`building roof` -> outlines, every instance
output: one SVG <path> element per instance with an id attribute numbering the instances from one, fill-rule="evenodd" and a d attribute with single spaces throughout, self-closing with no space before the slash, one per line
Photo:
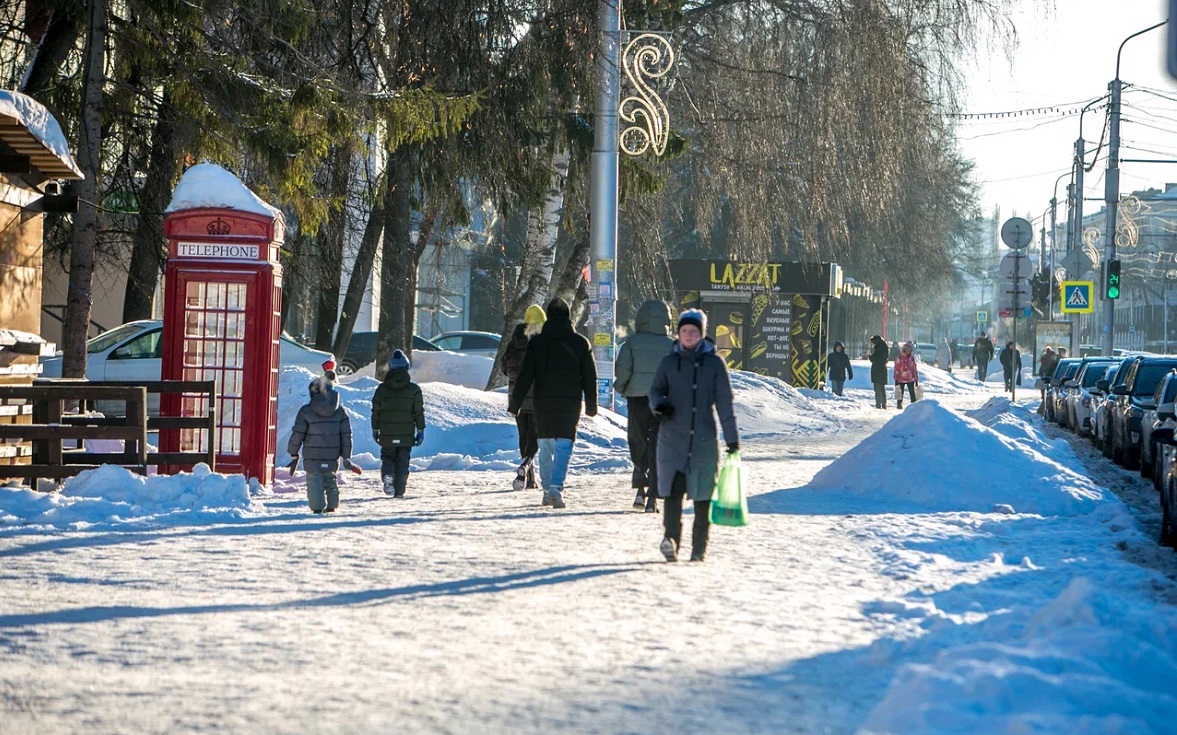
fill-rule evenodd
<path id="1" fill-rule="evenodd" d="M 0 140 L 19 155 L 28 156 L 32 165 L 46 177 L 54 179 L 80 179 L 84 177 L 70 152 L 65 136 L 56 120 L 45 107 L 30 97 L 19 92 L 0 90 Z"/>

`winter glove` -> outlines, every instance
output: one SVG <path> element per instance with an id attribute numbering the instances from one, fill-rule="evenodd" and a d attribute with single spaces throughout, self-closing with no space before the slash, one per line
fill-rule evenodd
<path id="1" fill-rule="evenodd" d="M 293 454 L 291 463 L 287 467 L 292 478 L 297 470 L 299 459 L 299 455 Z"/>
<path id="2" fill-rule="evenodd" d="M 674 407 L 668 403 L 664 403 L 652 409 L 653 414 L 665 420 L 672 418 L 674 414 Z"/>
<path id="3" fill-rule="evenodd" d="M 739 446 L 738 442 L 734 442 L 727 445 L 727 452 L 729 455 L 735 453 L 739 451 Z"/>
<path id="4" fill-rule="evenodd" d="M 418 430 L 415 436 L 414 446 L 420 446 L 424 442 L 425 434 L 424 430 Z"/>

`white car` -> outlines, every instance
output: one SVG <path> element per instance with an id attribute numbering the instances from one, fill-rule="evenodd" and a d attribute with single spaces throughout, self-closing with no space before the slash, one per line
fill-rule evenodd
<path id="1" fill-rule="evenodd" d="M 930 365 L 936 365 L 935 357 L 937 348 L 935 344 L 931 343 L 915 343 L 914 345 L 916 354 L 921 362 Z"/>
<path id="2" fill-rule="evenodd" d="M 87 378 L 96 381 L 157 381 L 161 379 L 162 322 L 157 320 L 142 320 L 122 324 L 87 341 Z M 302 366 L 316 374 L 322 372 L 322 364 L 333 357 L 330 353 L 313 349 L 300 344 L 284 333 L 280 341 L 280 365 L 285 366 Z M 42 377 L 57 378 L 62 374 L 62 356 L 60 352 L 55 356 L 41 358 Z M 148 413 L 158 414 L 158 395 L 150 395 Z"/>
<path id="3" fill-rule="evenodd" d="M 1107 371 L 1116 364 L 1110 360 L 1104 361 L 1088 362 L 1072 380 L 1077 384 L 1077 390 L 1070 391 L 1064 401 L 1066 406 L 1067 424 L 1075 433 L 1081 436 L 1088 435 L 1091 431 L 1091 423 L 1093 396 L 1101 393 L 1094 383 L 1104 377 Z"/>
<path id="4" fill-rule="evenodd" d="M 435 345 L 442 350 L 495 357 L 498 352 L 502 336 L 490 332 L 472 331 L 451 331 L 442 333 L 429 340 Z"/>

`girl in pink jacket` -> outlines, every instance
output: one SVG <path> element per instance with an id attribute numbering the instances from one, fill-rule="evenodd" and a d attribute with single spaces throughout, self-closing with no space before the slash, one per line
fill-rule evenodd
<path id="1" fill-rule="evenodd" d="M 910 394 L 912 403 L 916 401 L 916 394 L 915 390 L 919 380 L 917 365 L 913 352 L 913 346 L 910 341 L 903 345 L 900 356 L 895 360 L 893 370 L 893 378 L 896 385 L 896 392 L 897 408 L 902 409 L 904 387 L 906 386 Z"/>

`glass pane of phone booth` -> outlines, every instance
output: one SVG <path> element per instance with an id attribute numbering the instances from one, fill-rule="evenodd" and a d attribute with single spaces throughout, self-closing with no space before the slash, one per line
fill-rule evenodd
<path id="1" fill-rule="evenodd" d="M 183 351 L 183 380 L 215 380 L 217 399 L 217 450 L 219 454 L 239 454 L 241 450 L 241 416 L 246 327 L 245 309 L 247 284 L 239 283 L 188 281 L 186 285 Z M 181 451 L 207 451 L 208 429 L 187 429 L 181 431 Z M 202 416 L 208 413 L 207 397 L 184 396 L 181 414 L 188 416 Z"/>

